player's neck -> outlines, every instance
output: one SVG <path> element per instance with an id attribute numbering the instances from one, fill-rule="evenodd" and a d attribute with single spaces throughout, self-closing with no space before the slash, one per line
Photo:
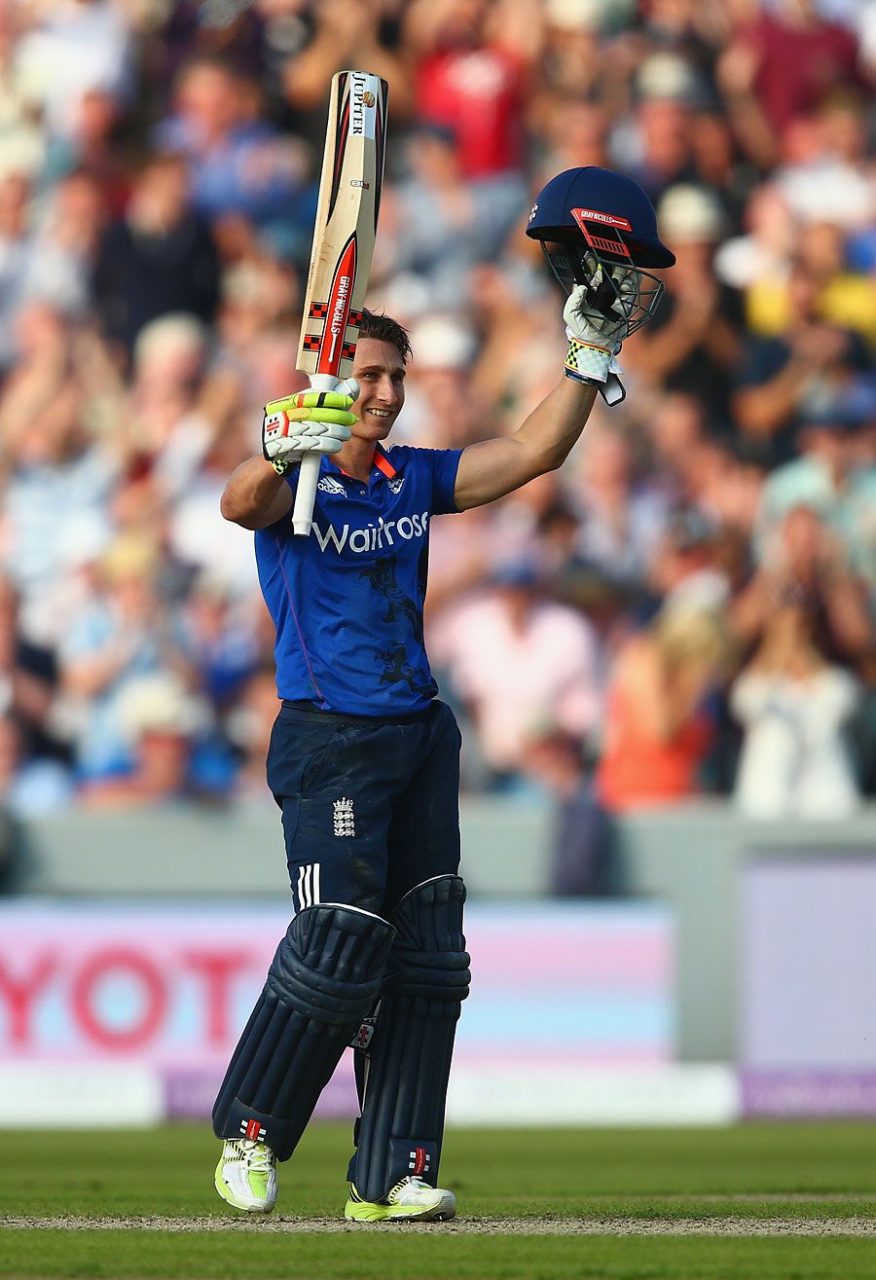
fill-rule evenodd
<path id="1" fill-rule="evenodd" d="M 333 460 L 344 472 L 360 481 L 367 481 L 370 477 L 373 465 L 376 445 L 374 441 L 364 440 L 353 437 L 344 444 L 339 452 L 333 455 Z"/>

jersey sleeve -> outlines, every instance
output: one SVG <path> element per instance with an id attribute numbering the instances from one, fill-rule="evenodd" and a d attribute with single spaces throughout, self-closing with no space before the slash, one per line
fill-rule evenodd
<path id="1" fill-rule="evenodd" d="M 432 469 L 433 482 L 432 491 L 432 515 L 451 513 L 457 513 L 459 509 L 454 501 L 454 491 L 457 473 L 462 450 L 423 450 L 428 455 Z"/>

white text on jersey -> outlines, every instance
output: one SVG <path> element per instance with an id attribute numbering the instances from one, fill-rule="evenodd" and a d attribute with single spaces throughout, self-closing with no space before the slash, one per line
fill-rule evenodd
<path id="1" fill-rule="evenodd" d="M 312 531 L 322 552 L 332 546 L 339 554 L 347 546 L 351 552 L 358 554 L 393 546 L 397 539 L 405 541 L 426 536 L 430 512 L 424 512 L 387 521 L 380 516 L 377 523 L 369 523 L 366 528 L 351 529 L 349 524 L 345 523 L 339 532 L 331 523 L 323 531 L 315 521 L 312 526 Z"/>

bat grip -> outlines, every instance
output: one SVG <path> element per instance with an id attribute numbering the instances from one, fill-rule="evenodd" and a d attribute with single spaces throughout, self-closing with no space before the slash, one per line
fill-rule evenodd
<path id="1" fill-rule="evenodd" d="M 308 536 L 311 530 L 316 491 L 319 476 L 321 455 L 317 453 L 308 453 L 301 459 L 292 520 L 294 534 L 298 536 Z M 311 389 L 318 391 L 331 391 L 337 387 L 340 380 L 332 375 L 322 374 L 315 374 L 310 377 Z"/>

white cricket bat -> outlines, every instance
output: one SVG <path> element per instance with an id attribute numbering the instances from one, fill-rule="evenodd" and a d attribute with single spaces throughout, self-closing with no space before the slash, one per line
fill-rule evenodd
<path id="1" fill-rule="evenodd" d="M 310 375 L 311 386 L 320 391 L 332 390 L 351 373 L 374 246 L 383 176 L 388 85 L 381 77 L 364 71 L 344 70 L 332 77 L 328 122 L 297 363 L 297 368 Z M 308 454 L 301 463 L 293 515 L 294 534 L 310 534 L 320 459 L 319 454 Z"/>

